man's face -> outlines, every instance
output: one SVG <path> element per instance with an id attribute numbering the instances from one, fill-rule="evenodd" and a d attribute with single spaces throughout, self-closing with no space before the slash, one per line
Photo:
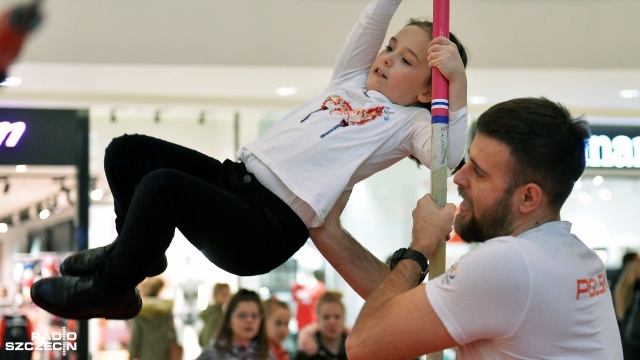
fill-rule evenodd
<path id="1" fill-rule="evenodd" d="M 513 229 L 515 216 L 512 200 L 515 189 L 510 185 L 512 161 L 509 148 L 505 144 L 484 135 L 478 133 L 469 149 L 469 161 L 454 175 L 454 181 L 458 186 L 458 191 L 463 200 L 459 208 L 459 212 L 455 219 L 454 228 L 460 237 L 467 242 L 483 242 L 489 239 L 499 236 L 509 235 Z"/>

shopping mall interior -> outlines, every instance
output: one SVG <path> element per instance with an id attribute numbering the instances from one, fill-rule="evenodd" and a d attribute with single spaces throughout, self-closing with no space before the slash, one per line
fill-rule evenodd
<path id="1" fill-rule="evenodd" d="M 57 332 L 61 326 L 79 333 L 84 344 L 71 355 L 81 359 L 128 359 L 129 323 L 94 319 L 77 322 L 52 317 L 29 302 L 29 286 L 38 278 L 56 275 L 60 261 L 77 249 L 110 244 L 116 237 L 112 198 L 104 176 L 103 152 L 112 139 L 123 134 L 146 134 L 186 146 L 219 159 L 236 159 L 236 149 L 257 138 L 289 111 L 324 90 L 331 76 L 333 63 L 367 0 L 276 0 L 192 1 L 152 0 L 91 3 L 82 0 L 40 1 L 42 20 L 26 38 L 17 59 L 7 68 L 8 79 L 0 88 L 0 124 L 22 121 L 39 131 L 39 137 L 20 155 L 4 156 L 10 138 L 0 125 L 0 300 L 4 313 L 27 312 L 40 332 Z M 640 35 L 637 23 L 640 3 L 634 0 L 587 1 L 491 0 L 459 0 L 451 3 L 450 27 L 468 49 L 468 102 L 470 123 L 493 104 L 516 97 L 543 96 L 563 104 L 575 115 L 583 115 L 592 127 L 593 139 L 587 153 L 589 166 L 564 207 L 561 216 L 573 224 L 572 231 L 600 255 L 608 269 L 618 269 L 625 251 L 640 251 L 640 225 L 635 207 L 640 201 L 640 47 L 635 46 Z M 195 358 L 202 351 L 197 342 L 197 314 L 209 304 L 214 283 L 229 283 L 233 292 L 243 287 L 257 291 L 265 298 L 275 296 L 297 308 L 293 286 L 312 286 L 319 273 L 327 289 L 342 291 L 347 325 L 353 324 L 364 302 L 309 242 L 288 261 L 264 276 L 241 277 L 225 272 L 210 262 L 178 232 L 166 254 L 169 266 L 161 276 L 167 283 L 161 295 L 175 300 L 174 313 L 186 360 Z M 341 220 L 347 230 L 382 261 L 410 241 L 414 203 L 431 188 L 430 172 L 407 159 L 357 184 Z M 432 17 L 431 1 L 404 0 L 390 25 L 390 33 L 397 32 L 410 17 Z M 446 264 L 451 265 L 471 247 L 455 240 L 447 245 Z M 450 177 L 447 186 L 447 201 L 458 204 L 461 200 Z M 34 359 L 72 359 L 57 352 L 34 352 Z M 0 11 L 10 11 L 17 1 L 0 0 Z M 293 336 L 298 330 L 295 315 L 289 325 Z"/>

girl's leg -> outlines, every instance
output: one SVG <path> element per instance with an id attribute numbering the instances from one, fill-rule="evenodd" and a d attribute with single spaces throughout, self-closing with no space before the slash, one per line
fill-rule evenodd
<path id="1" fill-rule="evenodd" d="M 104 167 L 108 183 L 114 199 L 114 208 L 116 216 L 116 231 L 120 232 L 126 218 L 128 210 L 136 188 L 144 176 L 158 169 L 175 169 L 210 183 L 214 183 L 220 177 L 221 164 L 218 160 L 191 149 L 159 139 L 143 135 L 124 135 L 113 140 L 105 150 Z"/>
<path id="2" fill-rule="evenodd" d="M 145 163 L 120 174 L 124 166 L 117 166 L 110 170 L 110 184 L 114 184 L 113 188 L 119 227 L 118 245 L 94 278 L 95 285 L 122 291 L 130 289 L 144 279 L 146 269 L 166 251 L 173 237 L 176 227 L 214 263 L 223 269 L 239 275 L 253 275 L 267 272 L 282 263 L 300 248 L 307 238 L 307 229 L 291 209 L 258 183 L 253 176 L 246 172 L 243 165 L 226 161 L 224 165 L 208 157 L 211 161 L 202 161 L 204 155 L 196 156 L 188 149 L 180 148 L 181 156 L 175 156 L 172 150 L 158 161 L 149 161 L 150 155 L 135 155 L 124 162 L 129 166 L 136 161 Z M 153 140 L 142 150 L 157 154 L 167 151 L 166 145 Z M 143 166 L 159 168 L 141 176 Z M 209 171 L 193 171 L 193 166 L 207 167 Z M 107 159 L 112 162 L 110 158 L 116 152 L 110 151 Z M 162 151 L 151 150 L 159 144 Z M 173 164 L 167 168 L 155 164 Z M 132 147 L 126 150 L 135 151 Z"/>
<path id="3" fill-rule="evenodd" d="M 120 232 L 126 218 L 130 203 L 136 188 L 144 176 L 160 168 L 177 169 L 210 182 L 217 178 L 221 165 L 219 161 L 196 151 L 162 140 L 142 135 L 124 135 L 113 140 L 107 148 L 105 154 L 105 170 L 112 194 L 114 198 L 114 207 L 116 215 L 116 230 Z M 92 276 L 110 253 L 115 249 L 118 242 L 117 240 L 108 246 L 85 250 L 68 257 L 61 263 L 60 270 L 61 274 L 75 276 Z M 156 275 L 167 269 L 166 257 L 162 256 L 146 271 L 148 276 Z"/>

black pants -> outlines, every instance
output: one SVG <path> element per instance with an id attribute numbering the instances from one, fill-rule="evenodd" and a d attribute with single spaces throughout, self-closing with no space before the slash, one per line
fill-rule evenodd
<path id="1" fill-rule="evenodd" d="M 243 276 L 262 274 L 268 272 L 287 260 L 304 244 L 308 237 L 308 229 L 291 208 L 265 188 L 245 168 L 244 164 L 226 160 L 222 162 L 188 148 L 143 135 L 125 135 L 112 141 L 105 153 L 105 172 L 114 200 L 117 232 L 116 247 L 94 277 L 94 285 L 122 291 L 129 290 L 145 279 L 145 270 L 164 255 L 177 229 L 212 262 L 226 271 Z"/>

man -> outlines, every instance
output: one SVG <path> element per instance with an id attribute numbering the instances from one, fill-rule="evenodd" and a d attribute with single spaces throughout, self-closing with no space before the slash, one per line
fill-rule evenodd
<path id="1" fill-rule="evenodd" d="M 463 199 L 453 228 L 467 242 L 484 243 L 465 255 L 442 275 L 424 284 L 420 284 L 426 259 L 432 255 L 438 242 L 449 235 L 456 207 L 451 203 L 440 209 L 428 195 L 419 200 L 413 212 L 413 237 L 409 251 L 399 251 L 394 257 L 391 271 L 339 227 L 339 216 L 350 194 L 343 194 L 324 226 L 310 232 L 314 243 L 353 288 L 367 300 L 347 341 L 347 352 L 350 360 L 367 359 L 405 359 L 458 346 L 458 359 L 606 359 L 622 359 L 621 343 L 604 266 L 599 257 L 570 232 L 571 224 L 560 220 L 560 210 L 585 168 L 585 145 L 590 133 L 584 120 L 572 118 L 565 108 L 546 99 L 525 98 L 507 101 L 492 107 L 478 119 L 476 135 L 470 147 L 468 161 L 455 175 L 454 180 Z"/>

